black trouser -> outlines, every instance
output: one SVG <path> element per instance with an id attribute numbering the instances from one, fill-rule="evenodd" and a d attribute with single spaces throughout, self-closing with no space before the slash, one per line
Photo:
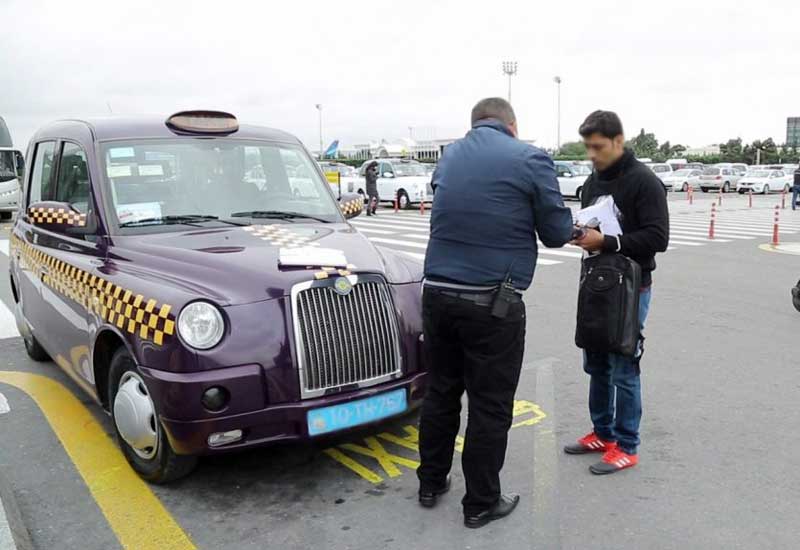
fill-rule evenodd
<path id="1" fill-rule="evenodd" d="M 369 215 L 376 214 L 377 206 L 379 201 L 379 197 L 377 191 L 373 192 L 368 192 L 367 213 Z"/>
<path id="2" fill-rule="evenodd" d="M 442 487 L 451 468 L 455 441 L 460 425 L 461 399 L 465 389 L 468 397 L 468 422 L 462 459 L 462 467 L 466 481 L 466 494 L 462 501 L 465 514 L 478 513 L 492 506 L 501 497 L 499 473 L 504 463 L 507 444 L 507 434 L 512 422 L 514 396 L 519 380 L 524 348 L 525 328 L 525 307 L 522 301 L 511 305 L 506 318 L 498 319 L 491 316 L 491 306 L 476 304 L 426 287 L 423 294 L 423 320 L 425 349 L 429 367 L 428 392 L 423 403 L 420 421 L 420 450 L 421 464 L 417 472 L 421 490 L 434 490 Z"/>

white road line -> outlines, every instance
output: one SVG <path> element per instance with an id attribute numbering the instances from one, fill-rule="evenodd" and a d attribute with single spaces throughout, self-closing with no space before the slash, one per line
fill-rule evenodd
<path id="1" fill-rule="evenodd" d="M 570 252 L 559 250 L 544 248 L 539 248 L 538 251 L 539 254 L 544 254 L 564 257 L 573 258 L 582 258 L 582 253 L 574 252 Z"/>
<path id="2" fill-rule="evenodd" d="M 388 231 L 369 228 L 363 227 L 357 227 L 356 230 L 363 233 L 372 233 L 376 234 L 391 235 L 396 233 L 393 231 Z"/>
<path id="3" fill-rule="evenodd" d="M 376 238 L 369 238 L 372 242 L 388 244 L 392 244 L 396 245 L 422 249 L 427 249 L 427 244 L 423 244 L 404 241 L 393 239 L 374 237 Z"/>
<path id="4" fill-rule="evenodd" d="M 701 236 L 699 237 L 707 238 L 708 230 L 689 230 L 670 227 L 670 235 L 678 235 L 680 239 L 685 236 L 692 235 Z M 727 239 L 742 240 L 751 240 L 756 237 L 751 236 L 744 236 L 729 234 L 725 234 L 725 232 L 714 231 L 715 233 Z"/>
<path id="5" fill-rule="evenodd" d="M 684 240 L 690 241 L 707 242 L 713 242 L 724 243 L 731 242 L 730 240 L 716 239 L 711 240 L 706 237 L 692 236 L 696 234 L 692 233 L 675 232 L 670 229 L 670 235 L 677 235 L 679 239 Z"/>
<path id="6" fill-rule="evenodd" d="M 421 240 L 425 241 L 429 241 L 429 237 L 428 235 L 416 234 L 405 233 L 401 235 L 405 238 L 409 238 Z"/>
<path id="7" fill-rule="evenodd" d="M 9 241 L 6 239 L 0 239 L 0 253 L 4 253 L 7 257 L 9 254 Z"/>
<path id="8" fill-rule="evenodd" d="M 411 252 L 405 251 L 398 251 L 413 258 L 420 260 L 424 260 L 425 258 L 425 254 Z"/>
<path id="9" fill-rule="evenodd" d="M 391 220 L 380 220 L 377 219 L 373 220 L 353 220 L 350 222 L 354 225 L 374 225 L 404 227 L 425 228 L 429 228 L 431 224 L 420 221 L 418 222 L 411 221 Z"/>
<path id="10" fill-rule="evenodd" d="M 0 393 L 0 414 L 5 414 L 10 412 L 11 410 L 10 406 L 4 394 Z"/>
<path id="11" fill-rule="evenodd" d="M 729 226 L 722 224 L 715 224 L 715 230 L 723 231 L 736 234 L 758 236 L 762 236 L 771 235 L 771 232 L 765 231 L 746 230 L 735 226 Z M 676 224 L 675 227 L 687 229 L 694 229 L 702 231 L 703 230 L 708 231 L 708 225 L 700 225 Z"/>
<path id="12" fill-rule="evenodd" d="M 704 246 L 705 244 L 706 243 L 702 243 L 683 241 L 677 240 L 670 238 L 670 243 L 683 246 Z"/>
<path id="13" fill-rule="evenodd" d="M 18 337 L 19 333 L 16 326 L 16 322 L 13 314 L 5 304 L 3 301 L 0 301 L 0 339 Z"/>

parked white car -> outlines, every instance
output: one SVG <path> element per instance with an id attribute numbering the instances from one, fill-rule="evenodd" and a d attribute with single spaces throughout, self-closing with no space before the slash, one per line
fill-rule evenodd
<path id="1" fill-rule="evenodd" d="M 671 165 L 666 163 L 654 163 L 646 165 L 663 181 L 665 177 L 669 176 L 673 173 L 673 169 Z"/>
<path id="2" fill-rule="evenodd" d="M 732 167 L 727 167 L 723 165 L 715 165 L 704 169 L 703 173 L 700 177 L 700 186 L 703 193 L 707 192 L 711 190 L 716 190 L 725 193 L 736 190 L 738 183 L 742 177 L 738 170 Z"/>
<path id="3" fill-rule="evenodd" d="M 18 175 L 24 168 L 23 159 L 21 153 L 10 148 L 0 147 L 0 220 L 6 220 L 11 219 L 13 212 L 17 211 L 20 199 L 20 185 Z"/>
<path id="4" fill-rule="evenodd" d="M 587 166 L 565 161 L 555 161 L 555 165 L 557 176 L 561 193 L 564 198 L 573 198 L 580 200 L 583 187 L 586 180 L 591 173 L 591 171 Z"/>
<path id="5" fill-rule="evenodd" d="M 754 193 L 767 194 L 773 191 L 789 191 L 791 187 L 784 171 L 780 170 L 765 170 L 751 170 L 738 182 L 737 190 L 741 194 L 751 191 Z"/>
<path id="6" fill-rule="evenodd" d="M 687 192 L 690 188 L 694 190 L 700 188 L 700 177 L 702 174 L 702 170 L 684 168 L 673 172 L 673 173 L 662 178 L 662 181 L 667 190 Z"/>
<path id="7" fill-rule="evenodd" d="M 400 209 L 407 209 L 421 202 L 433 202 L 433 190 L 431 185 L 432 175 L 427 173 L 425 166 L 417 161 L 404 159 L 385 159 L 374 159 L 378 164 L 378 176 L 377 185 L 380 202 L 394 202 L 397 198 Z M 369 160 L 363 163 L 359 171 L 359 186 L 355 191 L 366 198 L 366 187 L 365 174 L 366 168 L 374 160 Z"/>

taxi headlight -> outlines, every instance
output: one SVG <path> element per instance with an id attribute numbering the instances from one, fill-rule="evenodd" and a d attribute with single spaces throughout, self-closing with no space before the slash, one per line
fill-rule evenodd
<path id="1" fill-rule="evenodd" d="M 192 302 L 182 309 L 178 319 L 178 330 L 181 337 L 189 346 L 199 349 L 210 349 L 219 343 L 223 336 L 225 327 L 223 318 L 218 308 L 207 302 Z"/>

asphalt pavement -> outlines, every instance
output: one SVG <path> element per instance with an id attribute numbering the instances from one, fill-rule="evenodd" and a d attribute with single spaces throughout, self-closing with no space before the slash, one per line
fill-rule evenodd
<path id="1" fill-rule="evenodd" d="M 745 197 L 726 195 L 720 208 L 717 238 L 708 240 L 709 206 L 716 196 L 696 194 L 694 206 L 679 194 L 672 198 L 673 248 L 659 257 L 643 362 L 644 413 L 639 466 L 612 476 L 594 477 L 587 468 L 596 457 L 565 456 L 560 447 L 591 429 L 586 408 L 588 381 L 573 341 L 579 257 L 573 248 L 542 255 L 533 286 L 526 295 L 528 318 L 525 361 L 503 479 L 504 489 L 523 494 L 519 509 L 510 517 L 476 531 L 462 527 L 460 502 L 464 482 L 456 455 L 453 490 L 431 511 L 416 504 L 416 415 L 411 415 L 369 430 L 309 445 L 290 445 L 202 460 L 195 474 L 166 488 L 115 482 L 121 474 L 110 446 L 103 445 L 102 462 L 81 448 L 81 439 L 64 432 L 71 424 L 46 412 L 51 403 L 69 404 L 68 413 L 100 434 L 111 435 L 109 419 L 56 365 L 30 362 L 17 336 L 0 337 L 0 390 L 10 410 L 0 415 L 0 469 L 8 481 L 35 548 L 119 549 L 139 533 L 142 548 L 420 549 L 481 548 L 540 549 L 729 549 L 796 548 L 800 532 L 795 513 L 800 503 L 793 468 L 800 444 L 792 435 L 800 417 L 796 401 L 800 384 L 793 357 L 800 315 L 792 306 L 789 290 L 800 278 L 800 257 L 770 251 L 773 208 L 780 196 L 757 197 L 751 210 Z M 377 218 L 358 217 L 355 224 L 378 244 L 401 250 L 413 257 L 424 254 L 426 214 L 382 210 Z M 781 210 L 781 243 L 800 242 L 800 212 Z M 125 515 L 112 512 L 108 498 L 157 503 L 146 510 L 132 505 Z M 0 277 L 0 331 L 4 307 L 13 304 L 5 277 Z M 6 224 L 0 224 L 0 274 L 8 270 L 2 246 Z M 12 373 L 32 373 L 58 385 L 43 384 L 38 376 L 8 382 Z M 167 533 L 158 541 L 148 533 Z"/>

